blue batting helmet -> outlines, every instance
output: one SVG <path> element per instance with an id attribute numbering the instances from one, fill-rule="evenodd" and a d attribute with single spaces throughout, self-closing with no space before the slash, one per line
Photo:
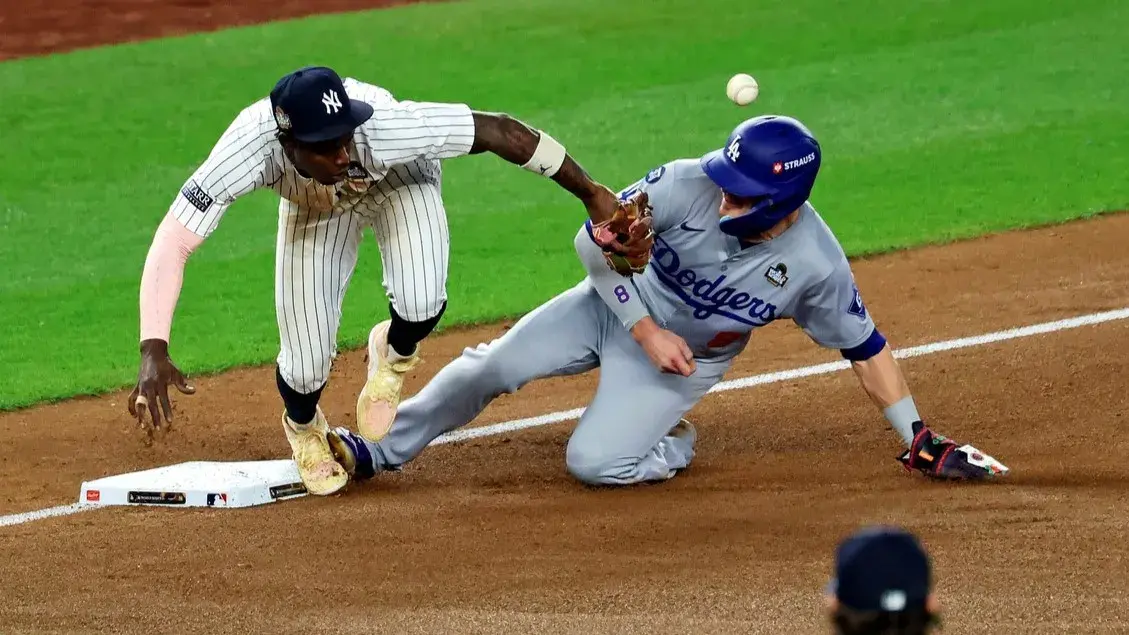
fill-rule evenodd
<path id="1" fill-rule="evenodd" d="M 821 162 L 820 145 L 807 127 L 794 118 L 777 115 L 764 115 L 747 120 L 736 127 L 729 136 L 726 146 L 703 156 L 700 161 L 702 169 L 722 190 L 736 196 L 756 199 L 750 211 L 738 217 L 721 219 L 720 225 L 723 232 L 740 237 L 762 232 L 770 228 L 804 203 L 811 194 Z"/>

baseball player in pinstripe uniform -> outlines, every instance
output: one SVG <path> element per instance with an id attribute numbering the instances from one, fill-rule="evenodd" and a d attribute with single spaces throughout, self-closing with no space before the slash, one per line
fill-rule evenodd
<path id="1" fill-rule="evenodd" d="M 435 328 L 446 308 L 449 238 L 441 187 L 441 160 L 487 151 L 554 181 L 582 201 L 592 221 L 607 221 L 623 209 L 614 192 L 592 180 L 553 138 L 505 114 L 474 111 L 465 104 L 400 101 L 383 88 L 341 76 L 326 67 L 306 67 L 285 75 L 268 95 L 242 110 L 223 133 L 205 161 L 188 177 L 156 232 L 145 262 L 140 288 L 140 370 L 127 407 L 148 434 L 173 418 L 167 389 L 171 383 L 186 395 L 196 392 L 169 357 L 168 345 L 172 319 L 188 257 L 216 228 L 227 209 L 238 198 L 264 187 L 279 193 L 275 296 L 280 345 L 275 377 L 284 406 L 283 427 L 308 493 L 328 495 L 346 486 L 348 475 L 333 458 L 327 442 L 328 425 L 318 405 L 334 359 L 343 298 L 355 267 L 363 228 L 372 227 L 379 246 L 391 318 L 372 327 L 368 340 L 368 379 L 357 400 L 357 429 L 366 439 L 380 441 L 391 425 L 399 403 L 403 374 L 419 362 L 419 344 Z M 635 241 L 625 234 L 607 241 L 608 256 L 629 254 Z"/>

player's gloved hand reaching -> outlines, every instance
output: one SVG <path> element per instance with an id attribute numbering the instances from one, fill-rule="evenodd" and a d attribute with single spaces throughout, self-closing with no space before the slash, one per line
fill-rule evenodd
<path id="1" fill-rule="evenodd" d="M 696 364 L 691 350 L 683 338 L 669 330 L 663 329 L 656 324 L 652 318 L 646 316 L 632 327 L 631 332 L 636 341 L 644 350 L 655 366 L 664 372 L 688 376 L 694 373 L 696 369 Z"/>
<path id="2" fill-rule="evenodd" d="M 137 419 L 140 427 L 145 434 L 147 443 L 151 441 L 154 431 L 162 425 L 161 415 L 163 411 L 165 421 L 171 428 L 172 416 L 172 408 L 168 394 L 168 385 L 173 384 L 182 394 L 195 394 L 195 387 L 188 384 L 187 378 L 174 364 L 168 355 L 167 342 L 154 339 L 141 342 L 141 360 L 137 384 L 130 394 L 128 400 L 128 409 L 130 414 Z M 151 417 L 150 421 L 146 421 L 147 414 Z"/>
<path id="3" fill-rule="evenodd" d="M 911 446 L 897 458 L 907 470 L 918 470 L 928 477 L 939 480 L 984 480 L 1005 475 L 1010 470 L 994 458 L 967 444 L 961 445 L 946 437 L 931 430 L 920 421 L 914 421 L 912 429 L 915 436 Z"/>
<path id="4" fill-rule="evenodd" d="M 614 211 L 607 220 L 592 225 L 592 234 L 595 241 L 603 249 L 605 258 L 612 269 L 625 276 L 643 272 L 650 259 L 650 251 L 654 241 L 653 221 L 647 192 L 640 192 L 625 201 L 621 202 L 612 194 L 614 201 Z"/>

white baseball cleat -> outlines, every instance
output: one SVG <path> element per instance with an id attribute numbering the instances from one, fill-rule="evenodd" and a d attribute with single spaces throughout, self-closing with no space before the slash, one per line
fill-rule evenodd
<path id="1" fill-rule="evenodd" d="M 327 422 L 319 406 L 314 419 L 307 425 L 294 424 L 284 412 L 283 417 L 283 426 L 301 478 L 309 494 L 316 495 L 329 495 L 337 492 L 344 488 L 348 482 L 348 473 L 335 459 L 331 451 L 327 438 L 329 430 Z"/>
<path id="2" fill-rule="evenodd" d="M 419 344 L 411 356 L 405 357 L 398 354 L 388 345 L 387 338 L 391 320 L 387 320 L 376 325 L 370 332 L 368 342 L 368 380 L 359 395 L 357 403 L 357 425 L 359 433 L 369 441 L 377 442 L 387 434 L 394 420 L 400 400 L 404 374 L 420 363 Z"/>

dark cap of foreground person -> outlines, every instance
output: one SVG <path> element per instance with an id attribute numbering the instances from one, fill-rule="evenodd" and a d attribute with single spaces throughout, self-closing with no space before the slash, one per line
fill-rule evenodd
<path id="1" fill-rule="evenodd" d="M 827 590 L 829 617 L 835 633 L 843 635 L 915 635 L 929 633 L 940 624 L 937 601 L 933 591 L 932 569 L 929 557 L 916 537 L 904 529 L 888 526 L 866 527 L 851 535 L 838 545 L 835 556 L 834 573 Z"/>

